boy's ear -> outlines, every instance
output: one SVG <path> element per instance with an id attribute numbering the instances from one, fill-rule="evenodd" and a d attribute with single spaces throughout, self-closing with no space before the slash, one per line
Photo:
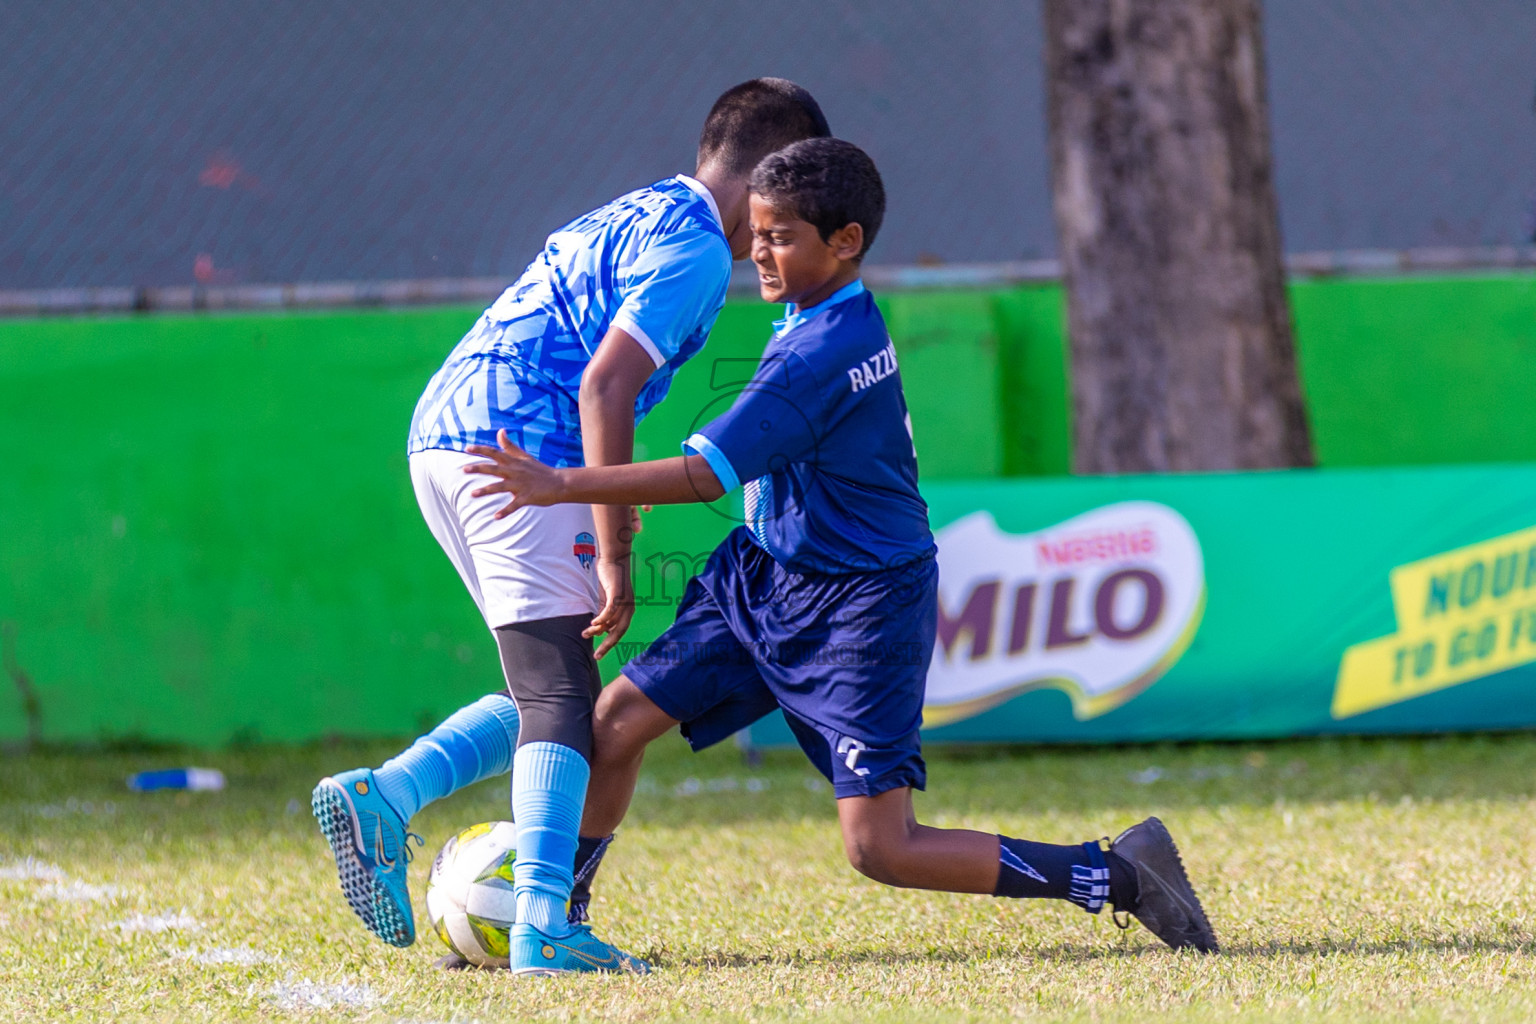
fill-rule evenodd
<path id="1" fill-rule="evenodd" d="M 862 224 L 852 222 L 830 234 L 827 242 L 837 259 L 845 261 L 852 261 L 858 258 L 863 248 L 864 241 Z"/>

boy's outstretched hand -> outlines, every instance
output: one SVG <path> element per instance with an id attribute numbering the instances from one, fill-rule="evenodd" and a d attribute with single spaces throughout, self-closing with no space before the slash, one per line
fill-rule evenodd
<path id="1" fill-rule="evenodd" d="M 470 446 L 466 451 L 489 460 L 464 467 L 464 472 L 491 476 L 498 479 L 472 491 L 474 497 L 500 493 L 511 494 L 511 500 L 494 515 L 501 519 L 524 507 L 553 505 L 569 500 L 566 471 L 547 466 L 512 443 L 504 430 L 500 430 L 497 448 L 480 445 Z M 599 558 L 597 565 L 599 580 L 605 595 L 605 605 L 582 635 L 589 639 L 600 634 L 607 634 L 594 653 L 598 660 L 617 644 L 627 630 L 634 612 L 634 602 L 626 540 L 624 557 L 616 559 Z M 634 534 L 640 531 L 640 510 L 650 511 L 650 505 L 629 508 L 630 528 Z"/>
<path id="2" fill-rule="evenodd" d="M 508 504 L 495 514 L 495 518 L 500 519 L 523 507 L 552 505 L 562 502 L 560 470 L 545 465 L 512 443 L 503 429 L 497 432 L 499 448 L 473 444 L 467 448 L 468 453 L 484 457 L 491 461 L 471 464 L 465 467 L 463 472 L 493 476 L 499 479 L 473 491 L 475 497 L 496 493 L 507 493 L 513 496 Z"/>
<path id="3" fill-rule="evenodd" d="M 510 442 L 504 429 L 498 432 L 499 449 L 480 445 L 469 446 L 468 453 L 485 457 L 492 461 L 467 465 L 463 472 L 499 477 L 500 481 L 475 489 L 471 495 L 476 497 L 496 493 L 510 493 L 513 499 L 494 516 L 501 519 L 522 507 L 554 505 L 568 499 L 561 496 L 564 489 L 560 470 L 547 466 Z M 641 513 L 652 511 L 652 506 L 648 504 L 631 507 L 631 531 L 637 535 L 643 528 Z"/>

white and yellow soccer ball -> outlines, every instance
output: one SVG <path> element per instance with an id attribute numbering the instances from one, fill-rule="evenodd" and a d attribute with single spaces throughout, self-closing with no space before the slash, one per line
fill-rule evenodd
<path id="1" fill-rule="evenodd" d="M 424 898 L 433 930 L 450 949 L 476 966 L 503 967 L 508 965 L 509 931 L 515 919 L 514 875 L 516 827 L 509 821 L 479 823 L 449 838 L 433 862 Z"/>

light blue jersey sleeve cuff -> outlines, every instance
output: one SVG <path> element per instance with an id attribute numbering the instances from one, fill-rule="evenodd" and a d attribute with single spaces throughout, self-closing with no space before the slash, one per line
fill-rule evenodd
<path id="1" fill-rule="evenodd" d="M 740 486 L 739 478 L 724 453 L 707 437 L 701 433 L 695 433 L 683 443 L 684 453 L 695 453 L 703 457 L 716 476 L 725 493 L 729 493 Z"/>

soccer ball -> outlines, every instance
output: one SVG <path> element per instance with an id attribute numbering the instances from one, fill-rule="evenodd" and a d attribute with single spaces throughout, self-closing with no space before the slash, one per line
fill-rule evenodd
<path id="1" fill-rule="evenodd" d="M 508 965 L 509 931 L 515 920 L 514 874 L 516 827 L 509 821 L 480 823 L 464 830 L 449 839 L 433 861 L 425 896 L 428 916 L 434 931 L 451 950 L 479 967 L 504 967 Z"/>

